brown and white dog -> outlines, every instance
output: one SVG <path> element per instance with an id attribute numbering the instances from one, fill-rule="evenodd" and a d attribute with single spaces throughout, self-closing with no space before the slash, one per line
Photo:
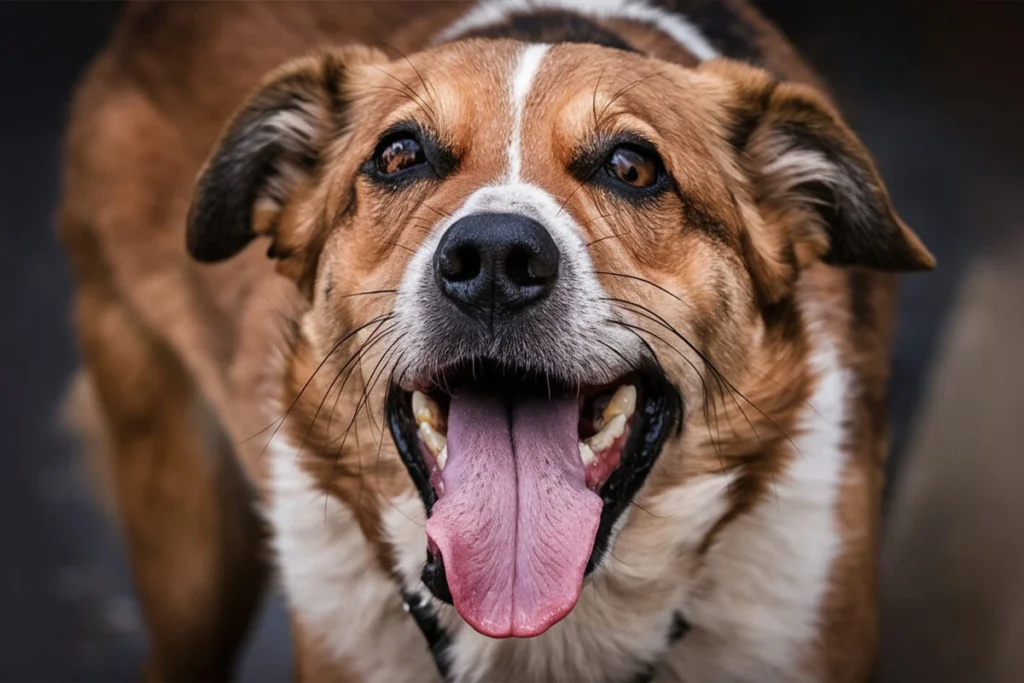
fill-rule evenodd
<path id="1" fill-rule="evenodd" d="M 94 398 L 138 592 L 152 637 L 149 678 L 207 679 L 227 675 L 272 565 L 290 606 L 299 679 L 363 681 L 722 681 L 866 680 L 876 645 L 875 554 L 887 431 L 886 400 L 894 284 L 890 271 L 931 268 L 934 259 L 895 214 L 872 160 L 791 49 L 768 23 L 741 0 L 499 0 L 487 3 L 132 4 L 79 91 L 72 120 L 61 231 L 77 276 L 77 326 L 85 361 L 83 396 Z"/>

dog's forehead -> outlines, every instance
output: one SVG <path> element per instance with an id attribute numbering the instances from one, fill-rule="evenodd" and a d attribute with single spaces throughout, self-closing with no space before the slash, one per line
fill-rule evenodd
<path id="1" fill-rule="evenodd" d="M 449 98 L 466 97 L 495 112 L 510 113 L 507 100 L 497 101 L 481 97 L 501 89 L 507 97 L 517 96 L 524 99 L 522 103 L 538 108 L 563 106 L 574 98 L 596 98 L 621 97 L 635 90 L 644 92 L 649 81 L 656 80 L 650 85 L 664 87 L 673 83 L 663 74 L 685 70 L 643 55 L 597 45 L 570 43 L 553 45 L 504 40 L 470 40 L 420 53 L 406 64 L 415 82 L 426 77 L 427 88 L 439 88 L 438 95 Z"/>
<path id="2" fill-rule="evenodd" d="M 551 155 L 564 159 L 574 146 L 596 130 L 610 131 L 623 128 L 653 138 L 656 131 L 651 122 L 663 117 L 669 89 L 685 93 L 685 70 L 639 54 L 590 44 L 533 44 L 516 41 L 474 39 L 434 48 L 369 70 L 375 96 L 390 98 L 388 105 L 375 105 L 367 119 L 380 130 L 405 119 L 419 121 L 448 143 L 471 165 L 481 160 L 489 166 L 501 156 L 505 164 L 530 166 L 537 161 L 551 162 Z"/>

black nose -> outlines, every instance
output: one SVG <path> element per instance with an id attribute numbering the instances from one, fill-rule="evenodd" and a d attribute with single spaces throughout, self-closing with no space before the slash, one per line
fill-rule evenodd
<path id="1" fill-rule="evenodd" d="M 462 310 L 491 328 L 496 319 L 516 312 L 543 299 L 551 292 L 558 276 L 560 253 L 549 233 L 540 223 L 521 215 L 506 213 L 479 213 L 462 218 L 449 227 L 439 244 L 434 257 L 435 272 L 442 292 Z"/>

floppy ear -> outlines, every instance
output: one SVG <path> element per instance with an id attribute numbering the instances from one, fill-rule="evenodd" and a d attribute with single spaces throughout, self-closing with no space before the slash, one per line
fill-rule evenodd
<path id="1" fill-rule="evenodd" d="M 344 129 L 347 100 L 346 75 L 355 65 L 387 61 L 383 54 L 369 48 L 356 46 L 289 63 L 271 75 L 231 120 L 196 183 L 187 223 L 187 249 L 199 261 L 216 262 L 233 256 L 257 236 L 269 236 L 272 240 L 268 255 L 281 256 L 295 248 L 294 244 L 283 244 L 285 236 L 278 233 L 279 218 L 290 200 L 303 187 L 309 184 L 328 139 Z"/>
<path id="2" fill-rule="evenodd" d="M 736 63 L 720 61 L 707 64 L 703 70 L 724 77 L 730 85 L 726 108 L 730 115 L 728 137 L 746 174 L 754 200 L 768 224 L 762 230 L 784 229 L 787 233 L 782 240 L 764 235 L 751 237 L 764 252 L 764 269 L 778 272 L 788 260 L 794 270 L 816 259 L 838 266 L 860 266 L 889 271 L 908 271 L 934 268 L 935 259 L 895 212 L 881 178 L 867 151 L 825 97 L 813 88 L 801 84 L 776 82 L 764 71 Z M 777 253 L 778 249 L 790 249 L 792 254 Z"/>

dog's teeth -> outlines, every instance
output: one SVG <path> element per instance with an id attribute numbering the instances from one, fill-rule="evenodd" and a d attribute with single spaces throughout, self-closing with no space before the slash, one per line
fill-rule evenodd
<path id="1" fill-rule="evenodd" d="M 439 470 L 443 471 L 446 464 L 447 458 L 447 449 L 445 445 L 437 455 L 436 460 L 437 466 Z"/>
<path id="2" fill-rule="evenodd" d="M 446 437 L 438 432 L 436 429 L 427 422 L 420 422 L 419 427 L 420 435 L 424 442 L 436 458 L 440 452 L 446 447 Z"/>
<path id="3" fill-rule="evenodd" d="M 415 420 L 418 424 L 427 423 L 434 427 L 438 427 L 441 423 L 441 412 L 439 407 L 433 400 L 423 393 L 415 390 L 412 395 L 412 408 Z"/>
<path id="4" fill-rule="evenodd" d="M 602 413 L 602 424 L 609 424 L 612 419 L 618 415 L 629 417 L 634 413 L 636 408 L 637 392 L 635 387 L 631 385 L 621 385 L 616 391 Z"/>
<path id="5" fill-rule="evenodd" d="M 625 415 L 620 414 L 614 416 L 598 433 L 587 439 L 586 443 L 595 454 L 603 451 L 609 448 L 624 432 L 627 419 Z"/>
<path id="6" fill-rule="evenodd" d="M 580 442 L 578 445 L 581 459 L 584 467 L 591 465 L 595 459 L 595 455 L 592 449 L 584 442 Z"/>

